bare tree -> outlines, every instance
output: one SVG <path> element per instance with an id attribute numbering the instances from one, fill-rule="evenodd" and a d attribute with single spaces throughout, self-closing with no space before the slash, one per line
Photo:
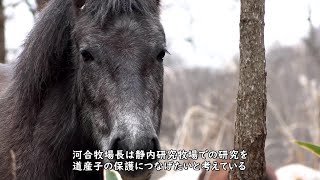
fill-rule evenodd
<path id="1" fill-rule="evenodd" d="M 237 115 L 235 125 L 235 133 L 234 148 L 241 151 L 244 150 L 248 153 L 245 159 L 233 160 L 233 163 L 239 164 L 242 160 L 245 164 L 245 170 L 240 170 L 239 168 L 235 168 L 229 175 L 230 179 L 240 179 L 253 180 L 262 179 L 265 175 L 265 155 L 264 151 L 266 136 L 266 79 L 265 64 L 264 28 L 265 0 L 241 0 L 240 31 L 240 75 L 237 102 Z"/>
<path id="2" fill-rule="evenodd" d="M 309 15 L 308 19 L 309 23 L 309 32 L 307 37 L 305 39 L 304 37 L 304 42 L 307 48 L 307 51 L 311 57 L 312 58 L 318 63 L 320 63 L 320 53 L 319 51 L 320 47 L 319 38 L 320 40 L 319 33 L 316 32 L 318 31 L 314 26 L 312 20 L 311 13 L 311 9 L 309 6 Z"/>

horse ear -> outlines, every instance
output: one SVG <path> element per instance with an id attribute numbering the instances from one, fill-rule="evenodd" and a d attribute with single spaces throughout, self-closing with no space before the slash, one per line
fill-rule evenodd
<path id="1" fill-rule="evenodd" d="M 82 9 L 86 2 L 86 0 L 73 0 L 73 3 L 74 7 L 78 10 Z"/>

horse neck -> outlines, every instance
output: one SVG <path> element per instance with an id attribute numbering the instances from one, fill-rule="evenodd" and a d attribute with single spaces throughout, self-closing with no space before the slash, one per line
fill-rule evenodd
<path id="1" fill-rule="evenodd" d="M 81 110 L 80 106 L 76 98 L 78 93 L 74 90 L 75 88 L 75 81 L 73 77 L 63 80 L 59 81 L 55 86 L 51 88 L 47 96 L 44 101 L 43 106 L 38 116 L 37 123 L 34 130 L 34 133 L 40 136 L 45 136 L 45 141 L 52 141 L 48 143 L 53 145 L 58 149 L 64 149 L 68 144 L 70 149 L 74 150 L 79 149 L 92 149 L 92 145 L 93 146 L 91 137 L 87 132 L 82 129 L 89 128 L 82 124 L 80 109 Z M 43 130 L 48 130 L 46 135 Z"/>

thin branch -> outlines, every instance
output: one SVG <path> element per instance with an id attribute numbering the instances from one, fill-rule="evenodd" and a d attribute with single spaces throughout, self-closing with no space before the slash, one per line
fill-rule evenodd
<path id="1" fill-rule="evenodd" d="M 33 15 L 35 17 L 37 11 L 36 8 L 32 7 L 31 2 L 30 4 L 29 0 L 24 0 L 24 1 L 28 7 L 30 11 Z"/>
<path id="2" fill-rule="evenodd" d="M 15 154 L 13 150 L 10 150 L 10 154 L 12 159 L 12 168 L 11 166 L 12 170 L 12 174 L 13 180 L 16 180 L 17 178 L 16 173 L 17 169 L 16 162 L 16 158 Z"/>

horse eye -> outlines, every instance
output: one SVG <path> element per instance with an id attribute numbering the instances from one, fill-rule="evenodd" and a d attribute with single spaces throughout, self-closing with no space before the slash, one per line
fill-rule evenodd
<path id="1" fill-rule="evenodd" d="M 81 52 L 80 53 L 84 60 L 85 61 L 93 61 L 94 59 L 90 52 L 84 49 L 79 51 Z"/>
<path id="2" fill-rule="evenodd" d="M 165 57 L 165 56 L 167 52 L 167 50 L 163 50 L 158 54 L 157 59 L 162 62 L 164 57 Z"/>

